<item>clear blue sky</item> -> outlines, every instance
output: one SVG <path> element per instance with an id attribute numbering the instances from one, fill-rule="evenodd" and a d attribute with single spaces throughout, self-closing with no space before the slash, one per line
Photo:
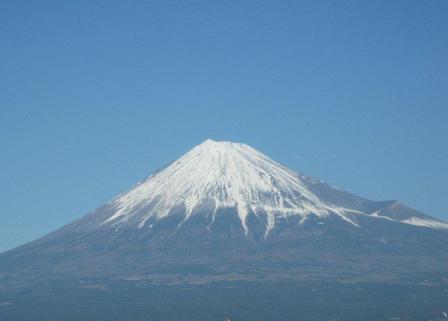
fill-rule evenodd
<path id="1" fill-rule="evenodd" d="M 290 167 L 314 176 L 359 195 L 375 200 L 396 199 L 436 217 L 448 219 L 447 185 L 448 179 L 448 1 L 363 1 L 85 1 L 19 1 L 0 1 L 0 196 L 0 252 L 41 236 L 79 217 L 127 189 L 151 172 L 176 158 L 206 138 L 243 142 L 251 145 Z"/>

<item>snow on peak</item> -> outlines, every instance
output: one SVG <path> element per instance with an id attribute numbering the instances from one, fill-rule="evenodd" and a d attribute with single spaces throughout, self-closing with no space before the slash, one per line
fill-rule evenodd
<path id="1" fill-rule="evenodd" d="M 189 218 L 195 209 L 206 202 L 213 202 L 212 216 L 218 208 L 236 207 L 242 225 L 247 233 L 246 218 L 250 210 L 256 214 L 262 211 L 267 215 L 267 233 L 273 228 L 276 216 L 301 215 L 312 213 L 316 215 L 326 215 L 329 211 L 338 213 L 338 209 L 331 208 L 307 189 L 300 179 L 298 173 L 294 172 L 274 161 L 264 154 L 245 144 L 224 141 L 220 142 L 207 139 L 162 170 L 155 173 L 128 192 L 119 196 L 111 202 L 116 209 L 113 215 L 104 222 L 127 222 L 136 214 L 141 228 L 150 217 L 160 219 L 170 214 L 172 210 L 182 205 L 185 209 L 185 219 Z"/>

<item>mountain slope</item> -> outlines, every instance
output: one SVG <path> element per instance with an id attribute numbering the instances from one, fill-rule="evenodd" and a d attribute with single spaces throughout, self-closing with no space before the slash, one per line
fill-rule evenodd
<path id="1" fill-rule="evenodd" d="M 447 224 L 403 205 L 396 201 L 370 201 L 333 187 L 316 179 L 288 169 L 247 145 L 235 143 L 207 140 L 164 168 L 156 172 L 127 192 L 122 194 L 90 214 L 36 241 L 0 255 L 0 280 L 12 285 L 33 280 L 80 278 L 148 279 L 157 282 L 209 282 L 214 280 L 255 279 L 279 279 L 286 278 L 305 279 L 396 280 L 402 278 L 424 279 L 428 277 L 444 278 L 448 269 L 448 228 Z"/>

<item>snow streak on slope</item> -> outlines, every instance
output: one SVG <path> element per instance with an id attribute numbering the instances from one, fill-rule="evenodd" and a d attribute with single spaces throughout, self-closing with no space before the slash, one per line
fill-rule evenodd
<path id="1" fill-rule="evenodd" d="M 415 217 L 411 217 L 400 222 L 412 225 L 426 227 L 437 229 L 448 229 L 448 224 L 435 220 L 427 219 L 423 219 Z"/>
<path id="2" fill-rule="evenodd" d="M 339 214 L 340 210 L 322 202 L 301 183 L 298 174 L 288 169 L 247 145 L 236 143 L 207 140 L 193 149 L 161 171 L 157 172 L 131 190 L 112 201 L 117 210 L 106 222 L 117 221 L 126 222 L 139 210 L 147 207 L 140 221 L 140 226 L 144 226 L 145 222 L 151 217 L 159 219 L 168 215 L 172 209 L 183 205 L 186 210 L 185 219 L 189 218 L 195 208 L 207 201 L 213 201 L 213 216 L 218 208 L 235 207 L 242 224 L 247 233 L 246 218 L 249 210 L 258 213 L 262 211 L 268 216 L 267 233 L 275 225 L 275 216 L 304 215 L 311 213 L 322 217 L 330 212 Z"/>

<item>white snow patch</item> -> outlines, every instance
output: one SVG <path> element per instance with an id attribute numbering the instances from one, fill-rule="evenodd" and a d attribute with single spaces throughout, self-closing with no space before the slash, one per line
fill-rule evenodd
<path id="1" fill-rule="evenodd" d="M 448 224 L 443 222 L 438 221 L 429 219 L 423 219 L 415 217 L 414 217 L 401 221 L 403 223 L 419 226 L 432 228 L 441 229 L 448 229 Z"/>

